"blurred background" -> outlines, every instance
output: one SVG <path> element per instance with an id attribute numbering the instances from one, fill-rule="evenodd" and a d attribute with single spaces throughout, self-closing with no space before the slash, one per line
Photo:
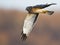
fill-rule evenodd
<path id="1" fill-rule="evenodd" d="M 59 11 L 60 7 L 60 0 L 0 0 L 0 45 L 60 45 L 60 9 Z M 30 34 L 28 38 L 25 42 L 22 42 L 20 39 L 21 35 L 20 37 L 22 29 L 24 20 L 27 13 L 28 12 L 24 9 L 28 6 L 31 6 L 41 4 L 46 4 L 47 3 L 57 3 L 57 5 L 53 6 L 51 6 L 45 9 L 56 11 L 55 12 L 54 14 L 50 16 L 46 14 L 41 14 L 39 15 L 37 20 L 35 24 L 35 26 L 33 30 Z"/>

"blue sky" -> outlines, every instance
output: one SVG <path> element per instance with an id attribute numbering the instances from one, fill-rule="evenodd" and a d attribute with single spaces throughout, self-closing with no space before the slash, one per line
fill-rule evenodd
<path id="1" fill-rule="evenodd" d="M 7 8 L 13 8 L 25 10 L 25 9 L 28 5 L 29 6 L 33 5 L 31 6 L 39 4 L 52 3 L 57 3 L 57 5 L 55 6 L 51 6 L 47 8 L 51 10 L 53 10 L 51 9 L 58 10 L 60 9 L 60 0 L 0 0 L 0 7 Z"/>

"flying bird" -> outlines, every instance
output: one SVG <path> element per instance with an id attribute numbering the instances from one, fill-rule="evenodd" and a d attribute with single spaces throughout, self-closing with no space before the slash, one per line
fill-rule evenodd
<path id="1" fill-rule="evenodd" d="M 55 3 L 51 3 L 53 4 L 45 4 L 33 6 L 26 7 L 28 8 L 25 9 L 29 12 L 28 13 L 24 21 L 23 28 L 21 35 L 22 35 L 21 38 L 22 40 L 26 40 L 30 33 L 33 29 L 35 23 L 38 17 L 39 13 L 45 13 L 43 14 L 48 13 L 50 15 L 51 15 L 55 12 L 54 11 L 50 11 L 43 9 L 51 5 L 55 5 Z"/>
<path id="2" fill-rule="evenodd" d="M 56 5 L 56 3 L 52 3 L 50 4 L 44 4 L 32 6 L 29 6 L 25 9 L 29 12 L 27 13 L 45 13 L 43 14 L 48 13 L 50 15 L 51 15 L 55 12 L 54 11 L 50 11 L 45 9 L 43 9 L 52 5 Z"/>

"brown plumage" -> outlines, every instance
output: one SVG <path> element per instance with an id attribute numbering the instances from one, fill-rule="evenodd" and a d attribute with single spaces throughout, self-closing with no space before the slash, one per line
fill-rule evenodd
<path id="1" fill-rule="evenodd" d="M 52 3 L 50 4 L 44 4 L 33 6 L 29 6 L 25 9 L 29 12 L 27 13 L 45 13 L 43 14 L 48 13 L 50 15 L 51 15 L 55 12 L 54 11 L 50 11 L 43 9 L 52 5 L 56 5 L 56 3 Z"/>

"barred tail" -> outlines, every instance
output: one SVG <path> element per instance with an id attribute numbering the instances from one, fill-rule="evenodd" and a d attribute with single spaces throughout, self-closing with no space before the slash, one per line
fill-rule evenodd
<path id="1" fill-rule="evenodd" d="M 24 41 L 27 39 L 26 33 L 25 35 L 22 31 L 21 36 L 22 34 L 21 38 L 23 42 Z"/>

